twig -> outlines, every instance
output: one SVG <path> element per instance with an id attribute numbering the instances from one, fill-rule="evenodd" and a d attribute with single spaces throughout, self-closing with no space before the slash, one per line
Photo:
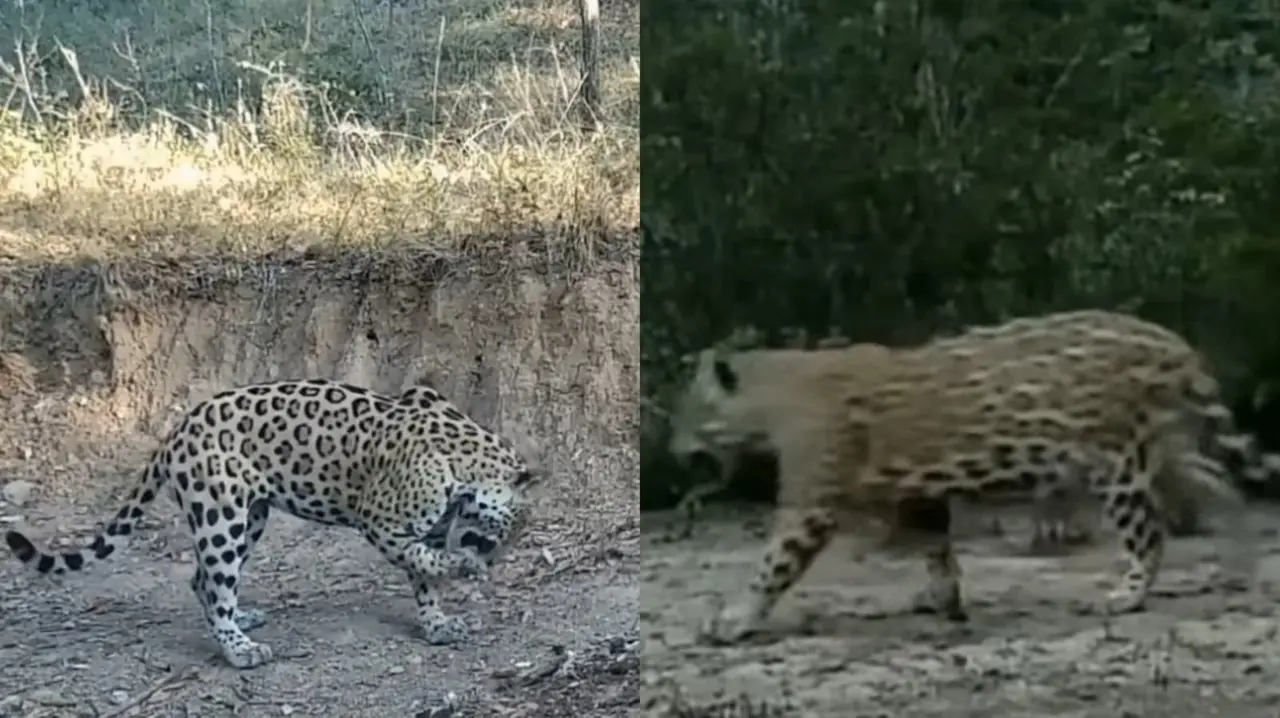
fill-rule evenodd
<path id="1" fill-rule="evenodd" d="M 181 673 L 173 673 L 152 684 L 148 689 L 130 701 L 111 712 L 103 714 L 102 718 L 117 718 L 122 716 L 145 703 L 162 690 L 166 690 L 178 684 L 193 679 L 197 671 L 197 667 L 191 667 Z"/>

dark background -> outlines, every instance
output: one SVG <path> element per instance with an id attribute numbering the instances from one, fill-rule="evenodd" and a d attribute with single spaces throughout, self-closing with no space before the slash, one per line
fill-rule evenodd
<path id="1" fill-rule="evenodd" d="M 1273 446 L 1280 437 L 1280 411 L 1268 397 L 1280 370 L 1280 77 L 1277 71 L 1280 16 L 1246 2 L 912 2 L 832 3 L 825 0 L 650 0 L 643 6 L 642 187 L 643 507 L 669 506 L 689 484 L 667 456 L 665 411 L 684 378 L 678 359 L 751 322 L 773 338 L 798 327 L 822 337 L 833 326 L 855 340 L 905 344 L 971 324 L 1068 308 L 1095 307 L 1127 310 L 1177 329 L 1212 358 L 1242 422 Z M 741 495 L 767 496 L 767 465 L 735 485 Z"/>

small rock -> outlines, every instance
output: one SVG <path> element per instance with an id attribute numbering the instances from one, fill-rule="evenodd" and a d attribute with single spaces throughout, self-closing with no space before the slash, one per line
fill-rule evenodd
<path id="1" fill-rule="evenodd" d="M 0 494 L 6 502 L 16 507 L 20 507 L 25 505 L 29 502 L 36 487 L 33 483 L 27 481 L 15 480 L 4 485 L 3 489 L 0 489 Z"/>
<path id="2" fill-rule="evenodd" d="M 112 700 L 116 703 L 122 705 L 129 701 L 129 694 L 123 690 L 116 690 L 111 692 Z"/>
<path id="3" fill-rule="evenodd" d="M 387 672 L 391 675 L 396 675 L 403 674 L 406 670 L 403 666 L 399 665 L 396 665 L 389 667 Z"/>
<path id="4" fill-rule="evenodd" d="M 280 707 L 281 714 L 285 716 L 291 716 L 295 711 L 294 707 L 288 704 L 282 704 Z"/>

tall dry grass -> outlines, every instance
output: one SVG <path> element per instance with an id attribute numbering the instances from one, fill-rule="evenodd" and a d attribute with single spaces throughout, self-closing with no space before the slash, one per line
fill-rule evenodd
<path id="1" fill-rule="evenodd" d="M 584 256 L 602 236 L 638 226 L 639 8 L 611 2 L 604 9 L 604 107 L 600 131 L 584 130 L 576 109 L 579 81 L 577 0 L 202 0 L 103 0 L 95 3 L 5 3 L 0 9 L 0 254 L 19 259 L 174 257 L 215 254 L 247 255 L 344 247 L 412 247 L 454 256 L 536 235 L 546 250 Z"/>

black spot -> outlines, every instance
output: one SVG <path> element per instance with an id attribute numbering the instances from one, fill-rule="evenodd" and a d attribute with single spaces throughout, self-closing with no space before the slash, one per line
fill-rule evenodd
<path id="1" fill-rule="evenodd" d="M 1149 460 L 1147 442 L 1139 442 L 1136 447 L 1134 463 L 1137 465 L 1134 468 L 1139 472 L 1145 473 L 1148 469 Z"/>
<path id="2" fill-rule="evenodd" d="M 98 536 L 88 549 L 93 552 L 96 559 L 102 560 L 107 558 L 114 552 L 115 546 L 107 542 L 103 536 Z"/>
<path id="3" fill-rule="evenodd" d="M 737 391 L 739 384 L 739 378 L 727 361 L 718 358 L 714 363 L 713 367 L 717 381 L 722 389 L 727 392 L 732 393 Z"/>
<path id="4" fill-rule="evenodd" d="M 361 417 L 369 413 L 372 407 L 372 403 L 367 399 L 363 398 L 359 398 L 354 401 L 351 406 L 353 416 L 357 418 Z"/>
<path id="5" fill-rule="evenodd" d="M 1152 551 L 1156 546 L 1162 542 L 1163 538 L 1162 534 L 1158 531 L 1152 530 L 1148 527 L 1142 541 L 1142 549 L 1144 553 Z"/>
<path id="6" fill-rule="evenodd" d="M 1007 470 L 1014 467 L 1017 450 L 1015 446 L 1008 444 L 996 444 L 991 447 L 992 460 L 997 468 L 1003 470 Z"/>
<path id="7" fill-rule="evenodd" d="M 1050 450 L 1050 445 L 1039 443 L 1029 443 L 1026 447 L 1028 461 L 1039 466 L 1047 462 L 1047 458 Z"/>
<path id="8" fill-rule="evenodd" d="M 235 561 L 236 557 L 236 553 L 230 550 L 227 550 L 221 553 L 221 560 L 227 564 L 231 564 Z"/>
<path id="9" fill-rule="evenodd" d="M 84 557 L 78 552 L 69 552 L 62 555 L 67 568 L 73 571 L 78 571 L 82 569 L 84 565 Z"/>
<path id="10" fill-rule="evenodd" d="M 1116 485 L 1122 487 L 1129 487 L 1133 485 L 1135 481 L 1135 475 L 1133 469 L 1132 461 L 1126 460 L 1121 467 L 1119 472 L 1115 472 L 1113 477 Z"/>
<path id="11" fill-rule="evenodd" d="M 40 558 L 37 564 L 37 569 L 40 573 L 45 574 L 49 573 L 54 567 L 56 560 L 54 556 L 46 554 L 40 556 Z"/>
<path id="12" fill-rule="evenodd" d="M 497 542 L 484 535 L 469 530 L 464 532 L 459 542 L 460 546 L 466 548 L 473 548 L 482 556 L 489 556 L 498 546 Z"/>
<path id="13" fill-rule="evenodd" d="M 23 535 L 16 531 L 8 531 L 6 534 L 6 544 L 19 560 L 25 563 L 33 559 L 37 553 L 37 551 L 33 543 Z"/>

